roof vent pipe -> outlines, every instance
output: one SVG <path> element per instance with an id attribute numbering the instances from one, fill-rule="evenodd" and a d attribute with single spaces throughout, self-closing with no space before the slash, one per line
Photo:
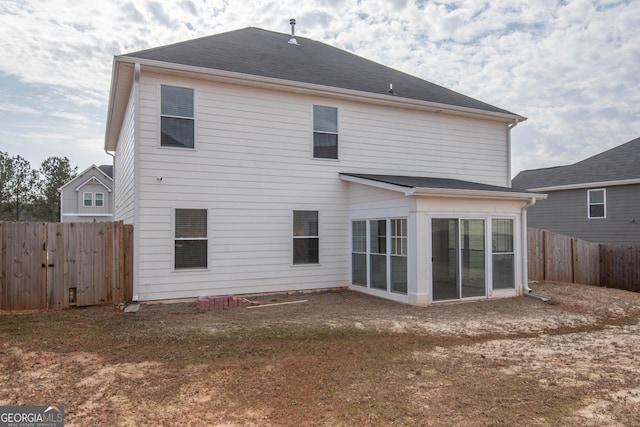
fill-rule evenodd
<path id="1" fill-rule="evenodd" d="M 296 20 L 292 18 L 291 20 L 290 18 L 291 32 L 291 37 L 288 43 L 294 45 L 299 45 L 295 37 L 295 28 Z"/>

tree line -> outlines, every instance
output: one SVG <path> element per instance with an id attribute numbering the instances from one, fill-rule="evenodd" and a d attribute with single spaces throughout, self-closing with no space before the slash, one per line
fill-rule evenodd
<path id="1" fill-rule="evenodd" d="M 32 169 L 30 163 L 19 155 L 11 156 L 7 153 L 0 151 L 0 220 L 9 221 L 60 222 L 60 194 L 58 189 L 77 175 L 78 167 L 71 167 L 69 159 L 65 157 L 50 157 L 43 161 L 39 169 Z"/>

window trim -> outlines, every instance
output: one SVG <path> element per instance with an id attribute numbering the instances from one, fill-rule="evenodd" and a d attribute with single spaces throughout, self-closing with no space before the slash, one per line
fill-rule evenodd
<path id="1" fill-rule="evenodd" d="M 315 104 L 315 103 L 311 105 L 311 157 L 313 160 L 326 161 L 339 161 L 340 159 L 340 110 L 336 105 L 331 105 Z M 336 111 L 336 132 L 320 131 L 316 131 L 315 126 L 315 116 L 314 107 L 319 107 L 334 108 Z M 336 135 L 336 158 L 316 157 L 315 154 L 315 133 L 321 134 Z"/>
<path id="2" fill-rule="evenodd" d="M 197 132 L 196 119 L 197 113 L 196 109 L 197 105 L 197 91 L 195 87 L 182 85 L 178 83 L 168 82 L 160 82 L 157 86 L 157 119 L 157 130 L 158 134 L 157 143 L 157 147 L 163 149 L 197 151 Z M 162 145 L 162 118 L 164 117 L 193 120 L 193 147 L 184 147 L 168 146 Z M 174 87 L 176 88 L 189 89 L 193 91 L 193 117 L 170 115 L 169 114 L 163 115 L 162 112 L 162 86 Z"/>
<path id="3" fill-rule="evenodd" d="M 94 202 L 94 207 L 104 207 L 105 205 L 104 197 L 104 193 L 102 192 L 95 192 L 93 196 Z M 98 195 L 102 196 L 101 197 L 100 201 L 101 203 L 102 204 L 98 205 Z"/>
<path id="4" fill-rule="evenodd" d="M 296 267 L 316 267 L 321 265 L 321 212 L 319 209 L 309 208 L 300 208 L 298 209 L 292 209 L 290 213 L 290 232 L 291 252 L 290 256 L 291 266 Z M 318 262 L 296 263 L 295 260 L 295 246 L 294 241 L 297 239 L 318 239 Z M 317 218 L 317 235 L 313 236 L 296 236 L 294 228 L 295 226 L 295 212 L 316 212 Z"/>
<path id="5" fill-rule="evenodd" d="M 211 220 L 210 209 L 204 207 L 182 206 L 173 206 L 171 210 L 171 272 L 182 273 L 188 272 L 209 271 L 211 264 L 211 241 L 210 237 L 211 233 L 211 226 L 210 222 Z M 175 244 L 176 240 L 206 240 L 206 248 L 207 252 L 206 261 L 206 267 L 176 268 L 175 261 Z M 206 237 L 194 238 L 176 238 L 176 209 L 185 210 L 202 210 L 206 212 Z"/>
<path id="6" fill-rule="evenodd" d="M 90 207 L 94 207 L 94 193 L 92 192 L 83 192 L 83 204 L 82 206 L 86 208 Z M 87 200 L 87 195 L 90 195 L 90 200 Z M 89 201 L 89 204 L 87 204 L 87 201 Z"/>
<path id="7" fill-rule="evenodd" d="M 591 189 L 587 190 L 587 213 L 588 219 L 607 219 L 607 206 L 606 188 L 598 188 L 596 189 Z M 591 196 L 592 192 L 597 192 L 602 190 L 603 198 L 603 203 L 591 203 Z M 591 206 L 598 206 L 603 205 L 603 216 L 591 216 Z"/>

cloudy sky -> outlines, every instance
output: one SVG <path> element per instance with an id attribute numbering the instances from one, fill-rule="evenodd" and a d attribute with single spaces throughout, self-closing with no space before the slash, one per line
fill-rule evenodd
<path id="1" fill-rule="evenodd" d="M 111 159 L 103 151 L 106 114 L 113 56 L 249 26 L 289 33 L 289 18 L 297 18 L 296 34 L 322 41 L 527 117 L 527 121 L 513 129 L 513 175 L 521 170 L 573 163 L 640 136 L 640 0 L 276 0 L 175 0 L 171 1 L 127 0 L 0 0 L 0 150 L 26 158 L 35 169 L 49 156 L 66 156 L 82 170 L 93 164 L 111 164 Z"/>

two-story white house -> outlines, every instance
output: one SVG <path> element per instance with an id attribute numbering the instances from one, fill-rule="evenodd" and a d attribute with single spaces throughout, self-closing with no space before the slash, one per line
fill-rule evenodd
<path id="1" fill-rule="evenodd" d="M 521 295 L 526 289 L 526 211 L 541 195 L 510 190 L 510 129 L 526 118 L 316 41 L 254 28 L 248 28 L 115 57 L 104 149 L 115 156 L 115 219 L 134 224 L 134 298 L 139 301 L 231 294 L 240 294 L 345 287 L 412 304 Z"/>
<path id="2" fill-rule="evenodd" d="M 113 209 L 113 165 L 92 165 L 59 188 L 60 196 L 60 222 L 101 222 L 114 220 Z"/>

